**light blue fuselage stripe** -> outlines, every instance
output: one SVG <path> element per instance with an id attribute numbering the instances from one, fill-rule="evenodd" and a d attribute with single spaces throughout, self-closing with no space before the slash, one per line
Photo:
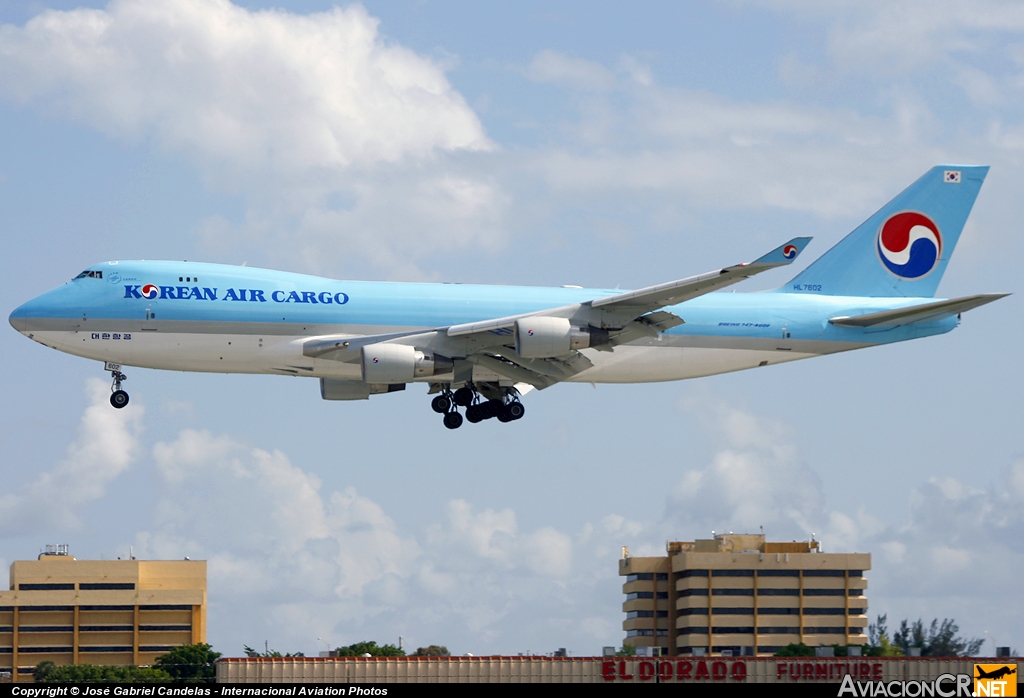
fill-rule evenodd
<path id="1" fill-rule="evenodd" d="M 143 319 L 149 311 L 157 320 L 226 323 L 270 323 L 378 327 L 441 327 L 543 310 L 616 294 L 620 290 L 447 284 L 344 281 L 277 271 L 201 263 L 148 262 L 103 263 L 89 269 L 102 271 L 105 278 L 78 278 L 23 305 L 11 314 L 12 319 L 77 319 L 87 312 L 89 321 Z M 781 338 L 787 332 L 793 340 L 806 340 L 882 344 L 945 332 L 956 326 L 956 318 L 895 328 L 869 329 L 829 325 L 829 317 L 858 315 L 931 302 L 934 298 L 873 298 L 800 294 L 721 292 L 708 294 L 667 309 L 683 318 L 686 323 L 667 331 L 669 335 L 735 338 Z M 160 289 L 152 300 L 143 297 L 142 290 L 149 283 Z"/>

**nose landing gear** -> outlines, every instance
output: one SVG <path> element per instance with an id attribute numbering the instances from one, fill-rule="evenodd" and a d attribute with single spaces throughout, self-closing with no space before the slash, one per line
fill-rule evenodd
<path id="1" fill-rule="evenodd" d="M 121 365 L 107 362 L 104 369 L 110 371 L 113 380 L 111 388 L 110 404 L 115 408 L 120 409 L 125 407 L 129 402 L 129 396 L 127 392 L 123 390 L 121 386 L 122 382 L 127 380 L 127 376 L 121 372 Z"/>

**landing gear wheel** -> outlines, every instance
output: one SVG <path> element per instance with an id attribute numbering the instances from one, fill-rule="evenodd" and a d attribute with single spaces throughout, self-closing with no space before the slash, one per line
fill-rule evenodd
<path id="1" fill-rule="evenodd" d="M 461 407 L 468 407 L 473 404 L 474 392 L 471 388 L 463 387 L 455 391 L 453 397 L 455 404 Z"/>
<path id="2" fill-rule="evenodd" d="M 511 421 L 521 419 L 525 413 L 525 409 L 521 402 L 515 401 L 505 405 L 505 412 L 509 417 Z"/>
<path id="3" fill-rule="evenodd" d="M 497 417 L 500 422 L 505 423 L 512 421 L 513 417 L 509 413 L 509 405 L 503 405 L 499 411 Z"/>
<path id="4" fill-rule="evenodd" d="M 463 419 L 462 415 L 457 412 L 453 411 L 446 414 L 443 420 L 445 428 L 452 429 L 457 429 L 462 425 Z"/>
<path id="5" fill-rule="evenodd" d="M 446 394 L 441 394 L 432 399 L 431 406 L 434 411 L 438 413 L 447 413 L 451 408 L 452 403 L 450 397 Z"/>
<path id="6" fill-rule="evenodd" d="M 489 400 L 480 404 L 480 406 L 485 419 L 489 419 L 497 416 L 500 414 L 504 404 L 498 400 Z"/>
<path id="7" fill-rule="evenodd" d="M 129 401 L 129 397 L 128 393 L 122 390 L 117 390 L 111 394 L 110 403 L 114 408 L 120 409 L 126 406 Z"/>
<path id="8" fill-rule="evenodd" d="M 471 405 L 466 410 L 466 420 L 472 423 L 477 423 L 481 421 L 485 418 L 481 411 L 481 405 Z"/>
<path id="9" fill-rule="evenodd" d="M 129 401 L 129 397 L 127 393 L 122 390 L 122 382 L 127 380 L 127 376 L 120 371 L 121 365 L 112 363 L 105 363 L 105 369 L 110 371 L 112 381 L 110 403 L 114 408 L 120 409 L 126 406 Z"/>

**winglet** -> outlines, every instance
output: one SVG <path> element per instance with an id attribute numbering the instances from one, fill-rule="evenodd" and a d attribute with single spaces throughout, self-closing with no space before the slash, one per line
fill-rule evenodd
<path id="1" fill-rule="evenodd" d="M 781 266 L 790 264 L 796 259 L 810 241 L 812 237 L 798 237 L 787 242 L 751 263 L 751 265 L 776 266 Z"/>

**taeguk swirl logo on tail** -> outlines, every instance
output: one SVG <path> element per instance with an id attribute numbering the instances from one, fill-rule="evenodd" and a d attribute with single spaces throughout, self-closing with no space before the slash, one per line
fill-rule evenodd
<path id="1" fill-rule="evenodd" d="M 798 249 L 795 245 L 789 244 L 784 247 L 782 253 L 785 259 L 794 259 L 798 253 Z"/>
<path id="2" fill-rule="evenodd" d="M 890 272 L 903 279 L 917 279 L 926 275 L 934 269 L 941 256 L 942 246 L 942 238 L 938 227 L 929 217 L 917 212 L 905 211 L 893 215 L 881 226 L 877 238 L 877 249 L 881 262 Z"/>

